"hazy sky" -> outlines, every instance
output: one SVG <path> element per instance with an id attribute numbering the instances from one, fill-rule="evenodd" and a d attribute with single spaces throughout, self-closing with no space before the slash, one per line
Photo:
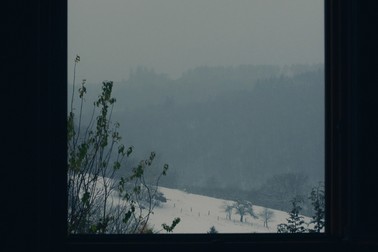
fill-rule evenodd
<path id="1" fill-rule="evenodd" d="M 183 71 L 202 65 L 214 66 L 219 65 L 264 64 L 324 63 L 324 5 L 323 0 L 68 0 L 68 55 L 69 81 L 71 78 L 74 58 L 77 53 L 82 57 L 78 70 L 78 79 L 85 78 L 90 82 L 100 82 L 104 80 L 116 81 L 127 78 L 131 68 L 142 65 L 152 68 L 159 73 L 168 73 L 171 78 L 179 77 Z"/>

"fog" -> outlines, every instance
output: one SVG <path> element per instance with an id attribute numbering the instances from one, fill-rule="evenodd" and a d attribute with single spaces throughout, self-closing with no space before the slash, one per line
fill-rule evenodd
<path id="1" fill-rule="evenodd" d="M 138 65 L 154 68 L 158 72 L 166 73 L 172 78 L 177 78 L 186 70 L 202 65 L 216 66 L 221 65 L 262 64 L 275 64 L 322 63 L 324 59 L 323 11 L 324 5 L 322 0 L 185 0 L 73 0 L 68 2 L 68 58 L 73 60 L 76 54 L 80 54 L 83 60 L 80 69 L 80 75 L 85 76 L 89 82 L 98 82 L 105 79 L 118 80 L 127 79 L 131 69 Z M 70 75 L 72 71 L 72 64 L 69 64 Z"/>
<path id="2" fill-rule="evenodd" d="M 129 0 L 125 1 L 71 0 L 68 4 L 68 93 L 72 93 L 73 62 L 77 53 L 82 58 L 77 67 L 76 80 L 87 79 L 86 113 L 91 113 L 91 103 L 99 94 L 102 80 L 114 80 L 114 95 L 117 100 L 114 108 L 112 120 L 121 123 L 120 133 L 126 146 L 135 146 L 135 151 L 126 166 L 135 164 L 153 151 L 157 153 L 156 170 L 167 162 L 170 166 L 168 176 L 160 182 L 167 187 L 206 191 L 217 190 L 251 191 L 268 190 L 267 186 L 275 175 L 297 174 L 304 181 L 297 187 L 302 189 L 324 180 L 324 59 L 323 0 L 192 0 L 188 1 L 168 0 Z"/>

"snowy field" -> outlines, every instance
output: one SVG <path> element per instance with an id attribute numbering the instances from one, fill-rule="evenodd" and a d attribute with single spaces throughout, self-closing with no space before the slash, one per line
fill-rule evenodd
<path id="1" fill-rule="evenodd" d="M 287 223 L 288 214 L 286 212 L 270 209 L 274 214 L 268 225 L 269 228 L 264 227 L 263 218 L 255 219 L 249 215 L 244 216 L 244 222 L 240 222 L 240 215 L 233 212 L 230 220 L 226 218 L 226 213 L 223 207 L 227 204 L 230 205 L 235 202 L 210 197 L 187 193 L 179 190 L 159 187 L 160 192 L 162 192 L 167 199 L 167 202 L 163 203 L 159 207 L 155 207 L 154 212 L 150 217 L 149 224 L 156 230 L 162 230 L 161 224 L 165 223 L 170 226 L 174 218 L 179 217 L 182 221 L 174 228 L 173 233 L 207 233 L 212 225 L 220 233 L 276 233 L 278 224 L 283 223 Z M 261 213 L 265 207 L 257 206 L 253 206 L 253 210 L 257 214 Z M 307 224 L 311 219 L 304 216 L 304 220 Z M 165 234 L 164 230 L 159 233 Z"/>

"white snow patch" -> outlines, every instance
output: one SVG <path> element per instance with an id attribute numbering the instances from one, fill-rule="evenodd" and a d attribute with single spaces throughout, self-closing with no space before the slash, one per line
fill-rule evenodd
<path id="1" fill-rule="evenodd" d="M 287 223 L 288 213 L 278 210 L 270 209 L 274 214 L 272 218 L 268 224 L 269 228 L 263 226 L 263 218 L 255 219 L 247 214 L 244 218 L 244 222 L 240 222 L 240 215 L 233 212 L 231 220 L 227 220 L 224 208 L 225 203 L 230 205 L 235 202 L 189 193 L 175 189 L 171 189 L 163 187 L 159 187 L 159 191 L 162 192 L 167 199 L 167 202 L 163 203 L 159 207 L 155 207 L 154 212 L 150 217 L 149 222 L 150 226 L 156 231 L 162 229 L 162 222 L 170 226 L 174 218 L 179 217 L 182 221 L 174 228 L 173 233 L 207 233 L 213 225 L 219 233 L 277 233 L 277 224 Z M 254 205 L 252 210 L 257 214 L 263 211 L 264 207 Z M 304 216 L 304 220 L 307 224 L 311 219 Z M 160 233 L 166 233 L 163 229 Z"/>

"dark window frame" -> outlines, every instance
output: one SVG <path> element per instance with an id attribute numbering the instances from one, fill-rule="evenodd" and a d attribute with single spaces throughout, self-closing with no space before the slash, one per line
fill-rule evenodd
<path id="1" fill-rule="evenodd" d="M 360 113 L 361 109 L 375 111 L 371 107 L 377 103 L 368 104 L 363 102 L 364 93 L 357 83 L 368 78 L 362 75 L 363 69 L 356 62 L 360 63 L 364 60 L 369 60 L 368 56 L 361 56 L 356 53 L 364 50 L 355 35 L 365 36 L 366 29 L 358 30 L 357 25 L 369 25 L 361 14 L 367 12 L 372 4 L 365 6 L 354 0 L 325 0 L 326 25 L 325 29 L 326 71 L 326 107 L 330 108 L 326 113 L 326 184 L 327 220 L 326 234 L 285 235 L 279 234 L 243 234 L 221 235 L 214 237 L 206 235 L 193 235 L 143 236 L 139 235 L 83 236 L 68 237 L 66 231 L 66 165 L 66 143 L 67 75 L 67 40 L 67 12 L 66 1 L 50 1 L 40 0 L 35 3 L 22 6 L 28 28 L 37 31 L 36 39 L 27 29 L 25 38 L 33 37 L 27 41 L 34 43 L 28 48 L 37 51 L 35 59 L 29 59 L 37 73 L 27 70 L 36 80 L 36 85 L 29 91 L 38 98 L 33 108 L 37 109 L 37 117 L 28 118 L 37 122 L 32 139 L 37 141 L 36 149 L 30 151 L 38 156 L 35 162 L 37 174 L 32 176 L 38 184 L 34 191 L 37 196 L 36 224 L 33 244 L 38 248 L 47 248 L 51 250 L 62 248 L 68 251 L 78 251 L 84 249 L 102 250 L 107 249 L 147 249 L 168 248 L 184 250 L 189 249 L 226 249 L 245 248 L 266 251 L 273 249 L 285 249 L 318 251 L 323 248 L 330 252 L 335 249 L 366 248 L 376 244 L 377 232 L 357 231 L 353 228 L 363 227 L 355 213 L 362 213 L 353 202 L 368 189 L 357 185 L 363 181 L 373 182 L 366 174 L 375 175 L 365 168 L 358 166 L 364 161 L 362 153 L 352 146 L 359 143 L 361 148 L 372 149 L 372 144 L 362 145 L 361 136 L 367 137 L 360 131 L 363 125 L 354 119 L 367 119 Z M 373 42 L 365 44 L 369 49 L 373 48 Z"/>

